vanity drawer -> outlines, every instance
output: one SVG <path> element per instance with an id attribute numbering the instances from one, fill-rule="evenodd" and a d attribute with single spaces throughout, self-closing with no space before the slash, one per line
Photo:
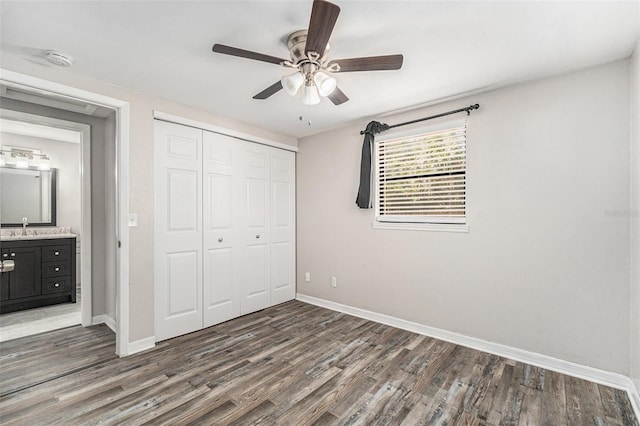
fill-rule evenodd
<path id="1" fill-rule="evenodd" d="M 71 287 L 71 281 L 70 277 L 61 277 L 59 278 L 51 278 L 42 280 L 42 294 L 48 294 L 62 292 L 66 292 L 70 291 Z"/>
<path id="2" fill-rule="evenodd" d="M 70 266 L 70 261 L 60 261 L 56 262 L 42 262 L 42 278 L 51 277 L 55 277 L 60 276 L 71 275 Z"/>
<path id="3" fill-rule="evenodd" d="M 70 256 L 71 246 L 67 244 L 68 245 L 43 246 L 42 249 L 42 262 L 50 262 L 64 260 L 69 260 Z"/>

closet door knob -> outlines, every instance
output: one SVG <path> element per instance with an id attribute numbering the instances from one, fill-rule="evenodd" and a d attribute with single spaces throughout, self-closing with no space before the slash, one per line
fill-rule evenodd
<path id="1" fill-rule="evenodd" d="M 218 242 L 223 242 L 223 238 L 218 238 Z"/>
<path id="2" fill-rule="evenodd" d="M 55 267 L 54 269 L 56 272 L 60 271 L 60 268 L 59 267 Z"/>
<path id="3" fill-rule="evenodd" d="M 54 286 L 55 288 L 56 286 L 56 288 L 60 286 L 60 284 L 59 283 L 55 283 Z"/>
<path id="4" fill-rule="evenodd" d="M 5 254 L 4 252 L 3 257 L 5 257 L 5 258 L 9 256 L 6 252 Z"/>
<path id="5" fill-rule="evenodd" d="M 260 238 L 260 234 L 257 234 L 256 237 L 256 239 L 259 239 Z"/>
<path id="6" fill-rule="evenodd" d="M 59 251 L 55 251 L 54 254 L 56 256 L 58 256 L 60 254 Z"/>
<path id="7" fill-rule="evenodd" d="M 14 251 L 12 254 L 11 252 L 11 257 L 15 257 L 16 255 L 16 254 Z"/>

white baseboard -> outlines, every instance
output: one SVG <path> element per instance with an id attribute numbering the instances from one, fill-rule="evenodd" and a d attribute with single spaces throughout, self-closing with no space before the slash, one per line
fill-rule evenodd
<path id="1" fill-rule="evenodd" d="M 621 374 L 606 371 L 537 353 L 500 344 L 421 324 L 386 315 L 298 293 L 295 298 L 300 301 L 351 315 L 430 337 L 489 353 L 575 377 L 626 391 L 634 409 L 636 417 L 640 419 L 640 398 L 638 394 L 638 390 L 630 378 Z"/>
<path id="2" fill-rule="evenodd" d="M 155 346 L 155 336 L 151 336 L 146 338 L 135 341 L 128 344 L 128 349 L 125 353 L 120 355 L 121 357 L 135 354 L 149 349 L 153 349 Z"/>
<path id="3" fill-rule="evenodd" d="M 115 333 L 116 333 L 116 323 L 114 319 L 109 316 L 105 314 L 101 315 L 99 315 L 92 317 L 91 325 L 105 324 L 106 325 Z"/>

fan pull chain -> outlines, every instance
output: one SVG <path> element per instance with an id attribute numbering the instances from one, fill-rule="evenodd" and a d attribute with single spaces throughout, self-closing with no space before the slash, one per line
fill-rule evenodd
<path id="1" fill-rule="evenodd" d="M 312 125 L 311 118 L 311 105 L 308 105 L 308 119 L 307 123 L 309 127 L 310 126 Z M 303 121 L 305 116 L 301 115 L 298 117 L 299 121 Z"/>

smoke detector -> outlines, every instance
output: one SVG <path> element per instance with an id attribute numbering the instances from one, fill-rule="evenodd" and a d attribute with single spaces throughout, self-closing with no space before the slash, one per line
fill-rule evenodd
<path id="1" fill-rule="evenodd" d="M 63 53 L 56 51 L 50 50 L 44 52 L 45 59 L 49 62 L 57 66 L 66 67 L 70 67 L 73 63 L 73 58 L 70 56 Z"/>

